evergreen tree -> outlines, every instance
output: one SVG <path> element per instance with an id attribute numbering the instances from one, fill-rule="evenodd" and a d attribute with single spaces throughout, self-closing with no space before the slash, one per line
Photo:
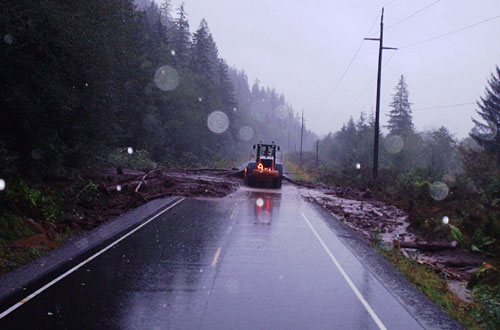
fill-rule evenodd
<path id="1" fill-rule="evenodd" d="M 411 108 L 411 104 L 409 101 L 409 96 L 408 87 L 406 83 L 403 75 L 401 75 L 400 79 L 395 89 L 396 93 L 393 96 L 393 100 L 390 105 L 392 108 L 389 115 L 389 119 L 387 127 L 392 135 L 396 135 L 407 136 L 414 132 L 414 127 L 412 121 Z"/>
<path id="2" fill-rule="evenodd" d="M 235 90 L 232 82 L 230 79 L 228 71 L 228 67 L 226 63 L 223 59 L 218 59 L 217 70 L 219 92 L 221 99 L 220 101 L 223 106 L 224 111 L 233 112 L 233 108 L 236 108 L 238 104 L 235 98 Z"/>
<path id="3" fill-rule="evenodd" d="M 337 158 L 341 164 L 348 166 L 358 160 L 358 153 L 356 139 L 357 141 L 357 133 L 356 124 L 351 116 L 348 123 L 343 125 L 340 131 L 336 134 L 336 138 L 340 146 L 340 150 L 337 151 L 338 155 Z"/>
<path id="4" fill-rule="evenodd" d="M 198 29 L 193 36 L 193 40 L 191 48 L 190 61 L 190 67 L 194 72 L 203 76 L 203 77 L 211 79 L 213 76 L 213 72 L 214 64 L 212 61 L 213 59 L 211 47 L 213 46 L 213 41 L 208 28 L 208 25 L 205 19 L 202 19 Z"/>
<path id="5" fill-rule="evenodd" d="M 175 26 L 175 30 L 173 34 L 172 41 L 173 47 L 175 51 L 176 61 L 179 66 L 185 66 L 187 63 L 189 55 L 190 41 L 189 23 L 187 19 L 187 15 L 184 9 L 184 3 L 179 6 L 178 11 L 178 16 L 174 22 Z"/>
<path id="6" fill-rule="evenodd" d="M 497 65 L 496 70 L 496 75 L 492 74 L 488 84 L 485 95 L 477 104 L 480 110 L 476 111 L 482 121 L 473 119 L 475 126 L 472 133 L 470 135 L 474 140 L 488 152 L 495 154 L 500 158 L 500 136 L 499 132 L 500 128 L 500 69 Z"/>
<path id="7" fill-rule="evenodd" d="M 451 133 L 443 126 L 438 129 L 432 131 L 427 135 L 426 142 L 425 152 L 427 160 L 427 166 L 435 173 L 442 175 L 449 171 L 456 160 L 455 153 L 456 142 Z"/>
<path id="8" fill-rule="evenodd" d="M 371 163 L 373 151 L 373 143 L 374 125 L 367 121 L 364 112 L 361 112 L 360 116 L 356 125 L 357 132 L 356 135 L 356 141 L 357 159 L 363 166 L 367 166 Z"/>

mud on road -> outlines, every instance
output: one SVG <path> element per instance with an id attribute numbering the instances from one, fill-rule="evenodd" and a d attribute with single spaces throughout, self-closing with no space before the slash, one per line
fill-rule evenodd
<path id="1" fill-rule="evenodd" d="M 83 180 L 97 186 L 93 192 L 82 188 L 76 197 L 68 197 L 64 204 L 64 215 L 55 220 L 38 222 L 26 217 L 25 223 L 35 234 L 29 237 L 7 242 L 0 247 L 0 273 L 7 272 L 14 269 L 27 262 L 32 258 L 33 251 L 37 251 L 37 255 L 41 255 L 62 245 L 72 236 L 92 229 L 107 221 L 123 214 L 153 199 L 170 196 L 188 196 L 223 197 L 237 190 L 239 183 L 234 177 L 240 172 L 236 169 L 168 169 L 161 166 L 149 171 L 141 171 L 126 169 L 118 171 L 114 168 L 90 168 L 83 171 L 82 176 Z M 62 195 L 75 196 L 75 181 L 46 183 L 55 190 L 61 191 Z M 71 233 L 67 232 L 71 227 Z"/>
<path id="2" fill-rule="evenodd" d="M 396 236 L 400 238 L 401 245 L 415 245 L 415 248 L 400 248 L 402 256 L 412 259 L 421 264 L 429 266 L 441 274 L 448 280 L 450 288 L 462 298 L 462 293 L 465 284 L 478 269 L 481 265 L 491 263 L 491 258 L 482 254 L 478 254 L 465 250 L 458 249 L 455 242 L 449 242 L 441 240 L 429 241 L 420 233 L 412 228 L 408 215 L 405 211 L 396 207 L 374 199 L 369 192 L 358 191 L 349 187 L 329 187 L 323 184 L 316 184 L 297 182 L 290 180 L 300 186 L 302 195 L 305 199 L 317 204 L 332 213 L 335 217 L 374 245 L 382 249 L 389 250 L 397 248 Z"/>
<path id="3" fill-rule="evenodd" d="M 90 230 L 111 219 L 154 199 L 167 196 L 186 196 L 223 197 L 237 190 L 243 183 L 239 169 L 170 169 L 159 167 L 149 171 L 123 170 L 118 174 L 116 169 L 89 169 L 84 173 L 85 177 L 98 185 L 100 196 L 92 202 L 76 205 L 73 215 L 61 220 L 59 226 L 70 226 L 77 230 Z M 364 238 L 383 248 L 391 249 L 396 235 L 403 241 L 426 243 L 422 235 L 412 229 L 406 212 L 383 202 L 375 200 L 366 192 L 361 192 L 348 187 L 330 187 L 322 184 L 301 183 L 285 177 L 290 183 L 298 186 L 304 198 L 321 206 L 334 214 L 336 218 L 344 223 Z M 468 280 L 481 264 L 486 261 L 485 257 L 465 251 L 450 250 L 434 251 L 422 251 L 415 249 L 402 249 L 402 254 L 423 264 L 427 264 L 447 275 L 450 279 L 462 281 Z M 62 230 L 50 222 L 39 225 L 27 219 L 36 235 L 9 243 L 11 249 L 43 248 L 49 250 L 60 245 L 59 234 Z"/>

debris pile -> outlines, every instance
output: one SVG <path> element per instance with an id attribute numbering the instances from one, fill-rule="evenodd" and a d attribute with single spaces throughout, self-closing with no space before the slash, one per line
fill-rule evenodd
<path id="1" fill-rule="evenodd" d="M 189 196 L 222 197 L 236 191 L 239 185 L 237 181 L 229 177 L 238 175 L 239 171 L 235 169 L 168 169 L 164 167 L 158 167 L 148 171 L 141 171 L 126 169 L 102 168 L 90 168 L 83 172 L 83 177 L 97 185 L 100 195 L 80 200 L 87 192 L 83 190 L 74 198 L 68 201 L 68 208 L 56 222 L 45 221 L 41 224 L 30 219 L 25 220 L 26 224 L 35 234 L 29 237 L 14 241 L 9 244 L 10 248 L 19 250 L 33 248 L 53 249 L 62 243 L 60 239 L 65 227 L 69 226 L 75 230 L 90 230 L 111 219 L 154 199 L 169 196 Z M 54 182 L 53 186 L 70 195 L 72 182 Z"/>
<path id="2" fill-rule="evenodd" d="M 238 183 L 228 177 L 236 174 L 238 170 L 204 169 L 193 170 L 187 169 L 168 169 L 164 167 L 158 167 L 148 171 L 140 171 L 123 169 L 119 172 L 114 169 L 89 169 L 84 175 L 98 184 L 100 190 L 107 196 L 106 203 L 97 203 L 83 208 L 81 219 L 76 218 L 76 224 L 85 229 L 90 229 L 112 217 L 116 217 L 128 210 L 155 199 L 170 196 L 187 196 L 222 197 L 237 190 Z"/>
<path id="3" fill-rule="evenodd" d="M 372 243 L 386 249 L 399 248 L 403 257 L 412 259 L 421 264 L 427 265 L 445 275 L 449 279 L 461 281 L 468 281 L 482 264 L 491 262 L 490 257 L 458 249 L 456 241 L 449 242 L 445 240 L 428 241 L 416 231 L 412 230 L 408 216 L 405 211 L 380 201 L 372 200 L 370 192 L 363 192 L 347 187 L 320 187 L 310 184 L 310 188 L 317 189 L 303 189 L 302 194 L 306 199 L 318 204 L 331 212 L 341 221 Z"/>

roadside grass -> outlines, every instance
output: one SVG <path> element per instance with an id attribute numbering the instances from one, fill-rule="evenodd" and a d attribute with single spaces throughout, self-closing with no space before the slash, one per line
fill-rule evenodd
<path id="1" fill-rule="evenodd" d="M 474 316 L 484 325 L 484 328 L 491 329 L 496 329 L 500 328 L 500 284 L 492 286 L 486 285 L 479 285 L 473 289 L 474 298 L 481 303 L 484 308 L 480 308 Z"/>
<path id="2" fill-rule="evenodd" d="M 488 291 L 484 286 L 480 286 L 480 290 L 473 289 L 473 302 L 466 302 L 457 297 L 449 288 L 446 280 L 438 275 L 435 270 L 426 265 L 422 265 L 414 260 L 402 257 L 396 250 L 388 251 L 380 250 L 383 256 L 392 262 L 399 271 L 403 274 L 406 279 L 414 285 L 422 292 L 433 301 L 439 305 L 454 319 L 468 329 L 491 329 L 499 326 L 497 315 L 497 319 L 490 317 L 491 311 L 491 306 L 486 305 L 484 302 L 489 300 L 490 304 L 498 304 L 498 300 L 492 299 L 492 291 Z M 478 292 L 483 294 L 483 300 L 478 294 Z M 496 314 L 500 311 L 497 305 Z"/>
<path id="3" fill-rule="evenodd" d="M 1 276 L 21 267 L 53 250 L 48 248 L 41 247 L 13 248 L 9 242 L 0 242 L 0 276 Z M 73 237 L 77 236 L 79 233 L 73 230 L 68 230 L 60 234 L 56 241 L 56 248 L 66 243 Z"/>
<path id="4" fill-rule="evenodd" d="M 14 249 L 10 248 L 4 244 L 0 244 L 0 276 L 14 270 L 32 261 L 33 260 L 42 256 L 48 251 L 46 249 L 31 247 L 27 249 Z"/>
<path id="5" fill-rule="evenodd" d="M 305 167 L 296 164 L 289 161 L 284 161 L 285 165 L 288 170 L 288 173 L 291 173 L 292 178 L 302 181 L 314 183 L 318 181 L 318 180 L 317 176 L 313 173 L 312 174 L 311 170 Z"/>
<path id="6" fill-rule="evenodd" d="M 500 240 L 496 239 L 500 229 L 498 218 L 498 198 L 491 201 L 489 197 L 495 194 L 484 194 L 483 190 L 478 191 L 467 189 L 467 183 L 459 180 L 451 182 L 450 195 L 446 202 L 436 202 L 429 193 L 432 180 L 422 173 L 416 173 L 398 177 L 396 173 L 386 169 L 379 173 L 379 185 L 373 186 L 368 179 L 367 169 L 339 168 L 332 170 L 327 167 L 306 166 L 301 172 L 306 172 L 305 179 L 309 175 L 315 175 L 318 182 L 353 187 L 361 190 L 370 189 L 375 199 L 389 203 L 407 211 L 413 227 L 425 234 L 433 237 L 453 239 L 459 241 L 460 247 L 491 255 L 494 259 L 492 263 L 495 275 L 493 280 L 481 279 L 471 288 L 472 302 L 464 302 L 449 288 L 447 280 L 430 267 L 402 257 L 396 252 L 384 252 L 380 246 L 375 245 L 395 266 L 406 278 L 433 301 L 443 307 L 449 315 L 468 329 L 500 329 L 500 290 L 498 266 L 500 264 L 499 249 Z M 443 226 L 442 219 L 445 214 L 454 220 L 454 227 Z M 490 175 L 486 178 L 496 178 L 496 175 Z M 478 276 L 479 270 L 474 276 Z"/>

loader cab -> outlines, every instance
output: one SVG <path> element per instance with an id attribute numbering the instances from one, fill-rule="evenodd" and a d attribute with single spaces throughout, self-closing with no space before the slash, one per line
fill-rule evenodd
<path id="1" fill-rule="evenodd" d="M 263 163 L 264 167 L 267 168 L 271 168 L 272 166 L 271 162 L 276 161 L 277 150 L 278 152 L 280 149 L 280 147 L 275 145 L 276 144 L 264 144 L 260 143 L 258 144 L 253 146 L 253 149 L 256 149 L 256 162 L 259 163 Z"/>
<path id="2" fill-rule="evenodd" d="M 260 184 L 269 183 L 276 188 L 280 189 L 283 175 L 283 165 L 277 160 L 277 151 L 280 151 L 280 147 L 276 145 L 274 141 L 270 144 L 266 144 L 260 143 L 253 145 L 253 149 L 256 150 L 255 157 L 256 155 L 255 161 L 250 161 L 245 169 L 244 175 L 245 181 L 249 186 Z"/>

